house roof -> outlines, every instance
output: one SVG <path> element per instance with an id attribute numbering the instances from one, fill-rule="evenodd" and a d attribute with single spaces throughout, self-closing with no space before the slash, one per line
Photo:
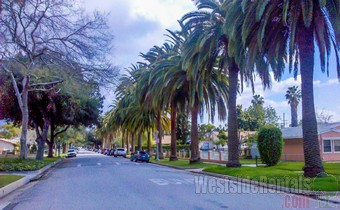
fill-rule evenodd
<path id="1" fill-rule="evenodd" d="M 293 127 L 285 128 L 281 129 L 282 133 L 284 139 L 294 139 L 301 138 L 303 137 L 302 132 L 302 126 L 297 126 L 299 127 Z M 340 134 L 340 129 L 338 129 L 336 128 L 340 126 L 340 122 L 337 122 L 333 123 L 321 123 L 317 125 L 318 127 L 318 135 L 329 132 L 333 131 L 335 132 L 339 132 Z"/>
<path id="2" fill-rule="evenodd" d="M 8 139 L 6 139 L 0 138 L 0 141 L 3 142 L 8 143 L 13 145 L 17 145 L 16 144 L 15 142 Z"/>

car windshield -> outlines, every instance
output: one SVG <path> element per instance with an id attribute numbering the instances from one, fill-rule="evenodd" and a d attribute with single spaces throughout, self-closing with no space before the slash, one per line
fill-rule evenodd
<path id="1" fill-rule="evenodd" d="M 141 155 L 145 155 L 147 153 L 143 151 L 140 152 Z"/>
<path id="2" fill-rule="evenodd" d="M 116 149 L 119 151 L 124 151 L 124 149 Z"/>
<path id="3" fill-rule="evenodd" d="M 67 152 L 71 153 L 69 152 L 74 152 L 74 150 L 70 150 Z"/>

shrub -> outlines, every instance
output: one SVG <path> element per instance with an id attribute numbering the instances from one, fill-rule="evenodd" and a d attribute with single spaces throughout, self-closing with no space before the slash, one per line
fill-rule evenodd
<path id="1" fill-rule="evenodd" d="M 268 166 L 272 166 L 277 164 L 280 159 L 282 154 L 283 142 L 282 133 L 280 129 L 271 125 L 266 125 L 261 128 L 258 133 L 258 140 L 257 138 L 259 152 L 263 163 L 267 164 Z"/>

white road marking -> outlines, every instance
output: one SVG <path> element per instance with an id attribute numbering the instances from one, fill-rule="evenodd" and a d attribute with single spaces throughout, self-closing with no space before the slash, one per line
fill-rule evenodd
<path id="1" fill-rule="evenodd" d="M 117 165 L 122 165 L 120 163 L 116 162 L 114 163 Z"/>
<path id="2" fill-rule="evenodd" d="M 101 166 L 101 163 L 97 163 L 98 166 Z"/>
<path id="3" fill-rule="evenodd" d="M 140 165 L 140 163 L 135 163 L 135 165 Z"/>
<path id="4" fill-rule="evenodd" d="M 161 186 L 170 185 L 175 185 L 188 184 L 192 184 L 194 183 L 194 179 L 190 178 L 180 179 L 176 178 L 162 179 L 154 178 L 156 179 L 150 179 L 148 180 L 156 184 Z"/>
<path id="5" fill-rule="evenodd" d="M 81 167 L 81 164 L 78 164 L 77 167 Z"/>

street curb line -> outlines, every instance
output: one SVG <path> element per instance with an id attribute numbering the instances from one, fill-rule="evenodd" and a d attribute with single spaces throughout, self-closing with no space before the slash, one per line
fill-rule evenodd
<path id="1" fill-rule="evenodd" d="M 186 169 L 194 169 L 192 168 L 186 168 L 175 166 L 167 165 L 159 163 L 149 162 L 158 165 L 167 167 L 181 170 L 185 170 L 192 173 L 198 174 L 215 177 L 218 178 L 236 182 L 244 184 L 248 184 L 252 186 L 262 187 L 271 190 L 279 191 L 282 192 L 292 194 L 307 196 L 315 199 L 334 203 L 336 204 L 340 204 L 340 201 L 332 200 L 328 199 L 322 199 L 320 196 L 336 195 L 340 193 L 338 192 L 332 192 L 324 191 L 318 192 L 314 191 L 302 190 L 291 188 L 284 187 L 276 185 L 260 182 L 252 180 L 239 178 L 231 176 L 202 171 L 198 172 L 199 171 L 189 171 Z"/>
<path id="2" fill-rule="evenodd" d="M 4 197 L 15 190 L 32 181 L 38 180 L 42 175 L 45 172 L 51 168 L 54 167 L 62 161 L 62 159 L 60 159 L 48 165 L 37 171 L 39 173 L 34 176 L 30 178 L 27 176 L 25 176 L 22 178 L 1 188 L 0 189 L 0 199 Z"/>
<path id="3" fill-rule="evenodd" d="M 167 165 L 155 162 L 149 162 L 149 163 L 162 166 L 166 166 L 167 167 L 176 169 L 181 170 L 196 169 L 200 169 L 198 168 L 183 167 L 177 166 Z"/>

